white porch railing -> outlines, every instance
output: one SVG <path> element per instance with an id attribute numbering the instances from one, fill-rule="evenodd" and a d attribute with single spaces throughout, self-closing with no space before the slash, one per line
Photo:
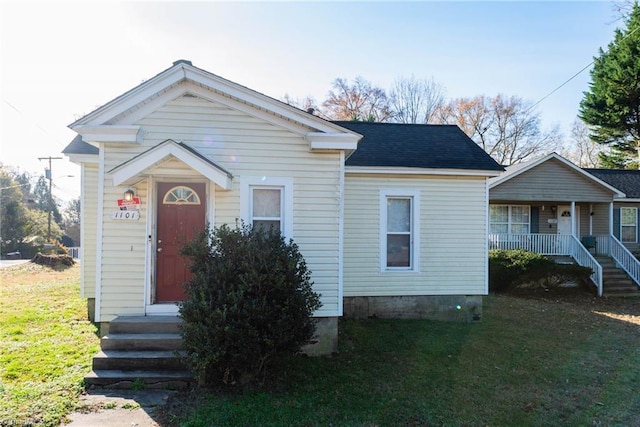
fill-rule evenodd
<path id="1" fill-rule="evenodd" d="M 577 238 L 571 235 L 545 234 L 489 234 L 489 248 L 506 250 L 521 249 L 546 255 L 559 256 L 570 256 L 574 258 L 579 265 L 591 268 L 593 272 L 590 277 L 597 288 L 598 296 L 602 296 L 602 267 L 585 247 L 580 242 Z"/>
<path id="2" fill-rule="evenodd" d="M 598 246 L 602 245 L 607 251 L 606 253 L 613 258 L 616 262 L 634 281 L 640 287 L 640 262 L 616 237 L 610 235 L 608 236 L 599 236 L 597 239 L 597 244 Z"/>
<path id="3" fill-rule="evenodd" d="M 572 236 L 568 235 L 548 234 L 489 234 L 489 249 L 496 249 L 509 250 L 518 249 L 522 249 L 545 255 L 556 255 L 560 256 L 564 255 L 569 256 L 571 253 Z"/>
<path id="4" fill-rule="evenodd" d="M 80 247 L 68 247 L 67 249 L 70 256 L 74 259 L 80 259 Z"/>

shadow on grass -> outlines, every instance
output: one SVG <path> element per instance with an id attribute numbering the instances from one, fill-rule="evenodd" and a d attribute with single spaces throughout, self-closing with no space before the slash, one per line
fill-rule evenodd
<path id="1" fill-rule="evenodd" d="M 626 299 L 602 299 L 578 288 L 537 292 L 491 295 L 485 298 L 483 322 L 466 324 L 420 320 L 340 320 L 339 354 L 324 358 L 290 357 L 276 361 L 283 370 L 280 376 L 273 376 L 268 387 L 246 388 L 229 392 L 199 390 L 190 395 L 177 396 L 164 412 L 169 425 L 199 426 L 212 425 L 509 425 L 634 425 L 640 405 L 640 398 L 635 391 L 640 378 L 640 352 L 628 343 L 638 340 L 638 326 L 613 316 L 625 316 L 638 320 L 637 302 Z"/>

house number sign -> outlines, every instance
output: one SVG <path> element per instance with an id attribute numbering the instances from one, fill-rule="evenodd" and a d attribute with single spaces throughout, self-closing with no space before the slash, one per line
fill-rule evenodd
<path id="1" fill-rule="evenodd" d="M 115 211 L 111 212 L 111 218 L 115 220 L 137 220 L 141 217 L 138 211 L 134 211 L 118 210 L 119 211 Z"/>

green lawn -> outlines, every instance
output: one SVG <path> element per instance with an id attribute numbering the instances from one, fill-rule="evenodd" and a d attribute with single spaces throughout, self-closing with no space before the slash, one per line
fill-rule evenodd
<path id="1" fill-rule="evenodd" d="M 76 407 L 79 395 L 83 388 L 83 376 L 90 371 L 91 359 L 100 346 L 95 327 L 87 320 L 85 301 L 79 297 L 79 265 L 59 271 L 29 263 L 0 270 L 0 426 L 27 425 L 57 426 L 67 413 Z"/>
<path id="2" fill-rule="evenodd" d="M 268 386 L 229 393 L 200 391 L 176 396 L 157 419 L 162 425 L 201 426 L 372 426 L 491 425 L 495 426 L 564 425 L 640 426 L 640 300 L 596 298 L 584 293 L 570 295 L 553 292 L 485 297 L 483 320 L 473 325 L 430 321 L 384 320 L 340 321 L 340 354 L 325 358 L 297 358 L 279 361 L 287 367 L 285 376 Z M 77 406 L 83 378 L 99 345 L 94 326 L 86 320 L 84 299 L 79 298 L 78 266 L 60 272 L 29 264 L 0 270 L 0 425 L 55 425 Z"/>
<path id="3" fill-rule="evenodd" d="M 640 425 L 640 302 L 635 300 L 604 300 L 584 295 L 554 297 L 553 292 L 538 297 L 492 296 L 486 298 L 482 323 L 462 324 L 429 321 L 381 320 L 341 321 L 340 326 L 340 354 L 330 358 L 287 360 L 287 375 L 274 386 L 232 393 L 199 393 L 178 397 L 165 413 L 165 419 L 174 425 L 195 426 L 316 426 L 365 426 L 488 425 L 511 426 L 548 425 Z"/>

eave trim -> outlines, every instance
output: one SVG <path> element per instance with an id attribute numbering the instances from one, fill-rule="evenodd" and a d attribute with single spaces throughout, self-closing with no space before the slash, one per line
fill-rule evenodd
<path id="1" fill-rule="evenodd" d="M 133 180 L 143 175 L 151 168 L 165 161 L 171 157 L 175 157 L 225 190 L 230 190 L 232 187 L 232 174 L 220 166 L 210 160 L 185 144 L 169 139 L 154 147 L 121 164 L 109 171 L 112 176 L 114 185 L 117 186 L 125 184 L 131 184 Z"/>

